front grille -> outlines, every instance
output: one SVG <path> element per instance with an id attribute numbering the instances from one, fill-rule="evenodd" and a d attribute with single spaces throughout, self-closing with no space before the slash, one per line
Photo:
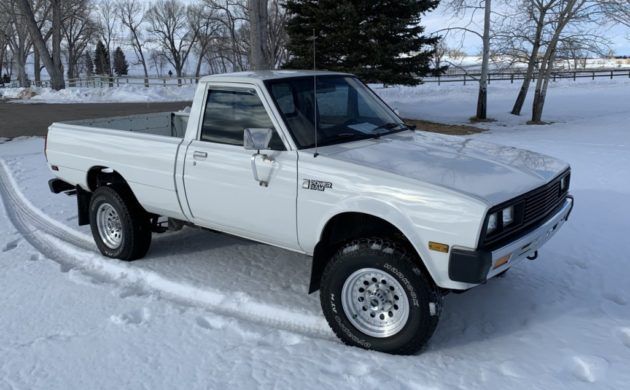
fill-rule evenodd
<path id="1" fill-rule="evenodd" d="M 569 174 L 567 174 L 567 184 L 565 191 L 561 191 L 560 186 L 561 177 L 556 179 L 546 186 L 537 189 L 528 194 L 525 199 L 523 215 L 523 224 L 528 225 L 537 221 L 546 216 L 552 211 L 559 207 L 563 202 L 567 194 Z"/>
<path id="2" fill-rule="evenodd" d="M 516 219 L 516 223 L 512 226 L 482 237 L 480 241 L 480 247 L 488 249 L 494 249 L 502 246 L 526 234 L 541 225 L 545 221 L 547 217 L 555 211 L 563 204 L 568 192 L 570 181 L 570 170 L 567 170 L 547 184 L 500 205 L 492 208 L 488 214 L 513 205 Z M 561 180 L 564 178 L 566 184 L 563 191 L 561 189 Z"/>

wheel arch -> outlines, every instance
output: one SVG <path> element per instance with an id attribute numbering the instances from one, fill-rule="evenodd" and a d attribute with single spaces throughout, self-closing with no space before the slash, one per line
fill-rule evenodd
<path id="1" fill-rule="evenodd" d="M 139 207 L 146 212 L 139 202 L 127 180 L 117 171 L 109 167 L 102 165 L 94 165 L 87 172 L 85 182 L 87 186 L 87 191 L 82 190 L 78 192 L 79 202 L 88 205 L 92 194 L 98 187 L 105 186 L 113 187 L 122 195 L 129 198 L 134 202 L 135 206 Z M 89 220 L 89 216 L 85 215 L 80 215 L 87 212 L 87 207 L 79 207 L 79 219 L 84 221 Z"/>
<path id="2" fill-rule="evenodd" d="M 435 284 L 433 277 L 423 260 L 424 256 L 413 243 L 413 239 L 394 223 L 387 219 L 370 213 L 351 211 L 347 211 L 336 214 L 328 219 L 321 230 L 319 240 L 314 247 L 309 288 L 309 294 L 319 290 L 321 277 L 325 267 L 336 250 L 344 243 L 351 239 L 375 236 L 395 239 L 405 245 L 417 255 L 418 264 L 425 274 L 428 280 Z"/>

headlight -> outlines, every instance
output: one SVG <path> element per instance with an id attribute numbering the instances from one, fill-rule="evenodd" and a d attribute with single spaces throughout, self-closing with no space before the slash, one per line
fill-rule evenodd
<path id="1" fill-rule="evenodd" d="M 488 220 L 486 228 L 486 234 L 490 234 L 498 230 L 499 226 L 499 216 L 501 219 L 501 227 L 502 229 L 511 225 L 514 224 L 515 220 L 514 206 L 510 206 L 493 213 L 488 216 Z"/>
<path id="2" fill-rule="evenodd" d="M 497 219 L 498 215 L 497 213 L 492 213 L 488 218 L 487 228 L 486 233 L 490 233 L 496 230 L 497 226 L 498 218 Z"/>
<path id="3" fill-rule="evenodd" d="M 502 210 L 502 216 L 503 226 L 507 226 L 514 222 L 514 210 L 513 205 L 509 207 Z"/>

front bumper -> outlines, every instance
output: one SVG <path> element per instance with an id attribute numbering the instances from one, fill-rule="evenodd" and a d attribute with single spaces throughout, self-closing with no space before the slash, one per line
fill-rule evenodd
<path id="1" fill-rule="evenodd" d="M 574 203 L 573 196 L 567 196 L 560 209 L 540 226 L 527 234 L 502 247 L 492 251 L 467 250 L 454 247 L 451 251 L 449 259 L 449 278 L 454 281 L 472 284 L 480 284 L 507 269 L 527 257 L 532 255 L 554 235 L 568 218 L 572 210 Z M 495 265 L 500 259 L 504 264 Z"/>

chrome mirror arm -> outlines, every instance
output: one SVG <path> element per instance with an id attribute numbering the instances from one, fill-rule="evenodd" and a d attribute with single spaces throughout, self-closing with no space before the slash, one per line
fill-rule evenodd
<path id="1" fill-rule="evenodd" d="M 274 160 L 270 158 L 267 154 L 262 154 L 258 150 L 257 153 L 253 154 L 251 158 L 251 166 L 253 174 L 254 180 L 258 182 L 260 186 L 264 187 L 268 187 L 268 181 L 262 180 L 260 180 L 257 170 L 256 159 L 259 156 L 261 156 L 263 162 L 269 162 L 273 163 Z"/>

